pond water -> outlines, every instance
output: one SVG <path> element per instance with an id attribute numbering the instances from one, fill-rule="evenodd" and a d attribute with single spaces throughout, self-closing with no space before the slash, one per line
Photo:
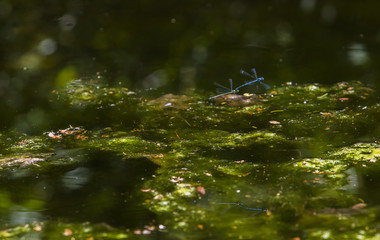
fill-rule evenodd
<path id="1" fill-rule="evenodd" d="M 1 35 L 0 104 L 1 115 L 0 146 L 0 235 L 2 239 L 339 239 L 380 239 L 378 220 L 380 216 L 379 161 L 379 70 L 377 66 L 380 37 L 378 3 L 337 2 L 308 0 L 292 1 L 148 1 L 81 1 L 61 2 L 57 1 L 15 2 L 4 0 L 0 2 Z M 226 91 L 219 96 L 214 82 Z M 258 81 L 245 84 L 255 79 L 252 68 L 256 69 Z"/>

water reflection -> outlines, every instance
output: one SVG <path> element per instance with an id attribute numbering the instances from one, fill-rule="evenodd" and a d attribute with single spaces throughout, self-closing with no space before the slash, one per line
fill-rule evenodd
<path id="1" fill-rule="evenodd" d="M 3 193 L 0 200 L 4 208 L 0 208 L 3 219 L 9 219 L 6 224 L 13 225 L 23 225 L 28 223 L 39 222 L 47 218 L 54 219 L 58 218 L 69 219 L 76 219 L 82 221 L 101 222 L 132 227 L 141 226 L 150 222 L 154 216 L 148 211 L 140 206 L 141 198 L 141 185 L 145 180 L 150 178 L 156 166 L 146 159 L 132 159 L 124 160 L 118 156 L 111 153 L 91 152 L 87 155 L 87 163 L 77 167 L 74 160 L 72 166 L 68 165 L 60 170 L 48 171 L 38 174 L 38 178 L 32 173 L 20 175 L 16 178 L 7 178 L 8 184 L 1 186 Z M 69 157 L 75 159 L 75 154 Z"/>
<path id="2" fill-rule="evenodd" d="M 348 57 L 352 64 L 356 66 L 365 65 L 370 63 L 370 60 L 368 51 L 366 49 L 365 45 L 361 43 L 352 43 L 348 48 L 347 54 L 348 52 Z"/>
<path id="3" fill-rule="evenodd" d="M 79 167 L 75 169 L 67 172 L 62 176 L 62 180 L 64 187 L 66 187 L 70 190 L 74 190 L 82 188 L 90 179 L 91 175 L 91 170 L 87 168 L 83 167 Z"/>
<path id="4" fill-rule="evenodd" d="M 35 222 L 39 222 L 45 219 L 45 218 L 44 214 L 38 211 L 33 211 L 33 209 L 26 209 L 22 206 L 16 206 L 18 205 L 11 207 L 10 212 L 9 220 L 8 224 L 11 226 L 23 225 L 28 224 Z"/>

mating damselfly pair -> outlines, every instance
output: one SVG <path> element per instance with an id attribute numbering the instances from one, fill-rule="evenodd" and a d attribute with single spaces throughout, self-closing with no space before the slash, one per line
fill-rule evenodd
<path id="1" fill-rule="evenodd" d="M 253 68 L 251 69 L 252 73 L 253 74 L 251 74 L 247 72 L 242 69 L 241 68 L 240 73 L 251 78 L 249 81 L 235 88 L 233 88 L 232 79 L 229 79 L 230 84 L 230 88 L 228 88 L 215 82 L 213 83 L 217 86 L 218 86 L 221 91 L 223 91 L 223 93 L 217 95 L 209 98 L 210 99 L 216 98 L 222 96 L 230 94 L 236 94 L 239 92 L 240 88 L 250 85 L 251 85 L 257 82 L 261 83 L 265 88 L 269 88 L 269 86 L 261 82 L 265 79 L 262 77 L 258 78 L 257 75 L 255 68 Z"/>

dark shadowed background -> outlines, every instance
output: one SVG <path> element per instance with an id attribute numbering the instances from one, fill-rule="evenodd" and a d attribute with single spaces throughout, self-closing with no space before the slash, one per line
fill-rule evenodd
<path id="1" fill-rule="evenodd" d="M 158 1 L 149 0 L 131 1 L 58 1 L 54 0 L 18 1 L 0 0 L 0 122 L 2 128 L 15 128 L 25 131 L 31 130 L 28 121 L 39 121 L 45 118 L 52 90 L 61 88 L 72 79 L 98 79 L 112 86 L 122 86 L 135 90 L 158 88 L 163 93 L 182 93 L 185 89 L 192 88 L 214 92 L 213 81 L 225 84 L 228 78 L 233 78 L 236 83 L 244 81 L 238 70 L 256 67 L 259 77 L 265 77 L 265 82 L 270 85 L 277 85 L 287 82 L 299 83 L 316 82 L 325 84 L 343 81 L 359 80 L 371 87 L 379 88 L 380 38 L 380 1 L 321 1 L 311 0 L 289 1 L 282 0 L 268 1 L 178 1 L 174 0 Z"/>

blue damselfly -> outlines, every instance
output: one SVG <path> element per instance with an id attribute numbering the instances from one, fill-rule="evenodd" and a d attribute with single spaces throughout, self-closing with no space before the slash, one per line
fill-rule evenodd
<path id="1" fill-rule="evenodd" d="M 224 91 L 224 92 L 215 96 L 208 98 L 211 99 L 230 94 L 236 94 L 238 93 L 240 88 L 250 85 L 254 83 L 263 81 L 264 79 L 263 77 L 257 78 L 256 70 L 253 68 L 251 69 L 252 73 L 253 74 L 250 74 L 243 70 L 240 70 L 240 73 L 253 79 L 251 79 L 251 80 L 235 88 L 235 89 L 233 88 L 232 79 L 229 79 L 230 87 L 231 88 L 228 88 L 215 82 L 214 83 L 215 85 L 219 87 L 220 90 Z"/>

